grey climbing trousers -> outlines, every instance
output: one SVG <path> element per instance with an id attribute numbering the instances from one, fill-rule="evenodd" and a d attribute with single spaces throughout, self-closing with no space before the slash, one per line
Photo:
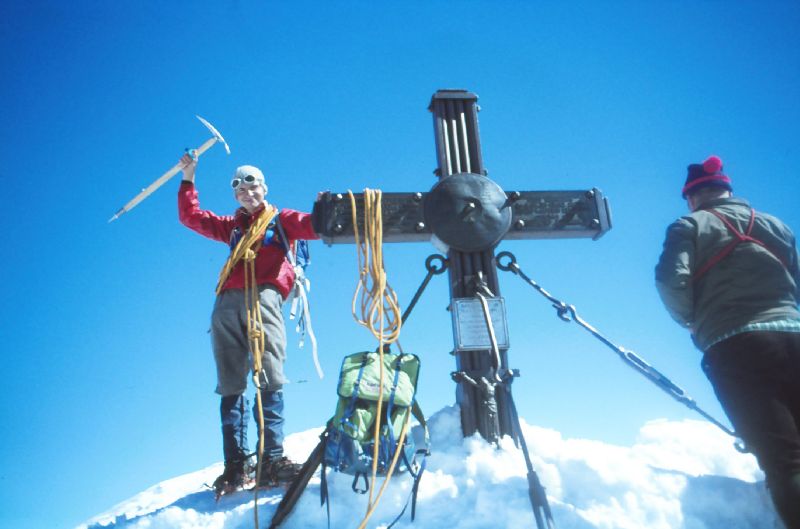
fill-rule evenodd
<path id="1" fill-rule="evenodd" d="M 212 314 L 211 323 L 211 333 L 212 345 L 217 371 L 217 393 L 223 396 L 238 395 L 245 392 L 252 367 L 252 362 L 247 335 L 247 322 L 244 289 L 227 289 L 217 297 Z M 259 286 L 259 302 L 262 321 L 261 330 L 264 335 L 265 349 L 262 358 L 263 375 L 261 382 L 263 389 L 270 391 L 280 390 L 286 381 L 283 371 L 286 354 L 286 332 L 281 307 L 284 300 L 276 287 L 266 284 Z"/>

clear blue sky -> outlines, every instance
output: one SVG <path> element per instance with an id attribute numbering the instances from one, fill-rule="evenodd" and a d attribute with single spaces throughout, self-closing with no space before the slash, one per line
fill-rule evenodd
<path id="1" fill-rule="evenodd" d="M 653 286 L 653 269 L 667 224 L 687 210 L 679 195 L 687 164 L 720 155 L 737 193 L 800 231 L 797 187 L 800 156 L 800 48 L 797 44 L 800 8 L 796 2 L 250 2 L 11 2 L 0 6 L 0 158 L 3 294 L 0 306 L 3 384 L 0 413 L 4 431 L 0 453 L 0 527 L 70 527 L 160 480 L 201 468 L 221 459 L 217 400 L 207 331 L 215 281 L 227 248 L 184 229 L 176 219 L 177 178 L 115 224 L 105 221 L 139 190 L 172 166 L 185 148 L 198 146 L 208 135 L 193 115 L 204 115 L 228 138 L 231 156 L 216 146 L 201 159 L 197 179 L 203 206 L 225 214 L 235 209 L 228 182 L 236 165 L 255 164 L 265 170 L 275 204 L 308 211 L 318 191 L 376 187 L 388 191 L 424 191 L 434 184 L 435 153 L 428 99 L 438 88 L 466 88 L 480 95 L 480 123 L 485 163 L 492 178 L 507 189 L 602 189 L 611 201 L 615 226 L 603 239 L 504 243 L 531 276 L 615 340 L 642 355 L 716 415 L 722 414 L 698 366 L 700 354 L 664 311 Z M 509 312 L 511 366 L 523 371 L 513 390 L 524 419 L 575 436 L 629 444 L 645 420 L 696 417 L 639 377 L 577 326 L 560 322 L 547 302 L 512 276 L 500 276 Z M 312 243 L 313 312 L 326 379 L 316 381 L 308 349 L 298 349 L 292 335 L 288 375 L 297 382 L 286 387 L 288 432 L 321 425 L 333 411 L 335 378 L 342 355 L 374 346 L 371 337 L 350 319 L 350 300 L 357 276 L 355 248 Z M 454 400 L 452 344 L 445 279 L 436 278 L 404 330 L 401 342 L 424 361 L 419 400 L 429 414 Z M 386 248 L 388 279 L 405 302 L 422 280 L 430 244 Z"/>

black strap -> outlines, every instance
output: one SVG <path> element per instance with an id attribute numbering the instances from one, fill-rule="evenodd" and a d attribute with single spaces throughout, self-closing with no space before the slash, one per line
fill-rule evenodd
<path id="1" fill-rule="evenodd" d="M 368 477 L 366 473 L 360 472 L 356 472 L 351 486 L 353 491 L 360 494 L 366 494 L 368 491 L 370 486 Z M 363 478 L 364 484 L 364 488 L 359 488 L 358 485 L 359 478 Z"/>
<path id="2" fill-rule="evenodd" d="M 518 412 L 510 390 L 510 384 L 504 384 L 511 412 L 512 425 L 519 440 L 528 471 L 527 478 L 529 485 L 529 497 L 538 529 L 555 529 L 555 524 L 546 495 L 544 487 L 542 486 L 537 474 L 533 468 L 526 442 L 520 425 Z"/>
<path id="3" fill-rule="evenodd" d="M 320 505 L 326 505 L 327 523 L 327 528 L 330 529 L 330 504 L 328 487 L 327 482 L 326 467 L 327 467 L 323 458 L 321 469 L 320 480 L 321 478 L 320 487 Z"/>
<path id="4" fill-rule="evenodd" d="M 320 441 L 302 466 L 300 472 L 289 486 L 275 512 L 270 523 L 269 529 L 276 529 L 280 526 L 284 519 L 290 515 L 295 505 L 303 493 L 310 479 L 319 465 L 322 464 L 322 474 L 321 497 L 327 498 L 327 488 L 325 484 L 325 474 L 324 455 L 325 447 L 330 426 L 328 426 L 320 436 Z"/>
<path id="5" fill-rule="evenodd" d="M 388 525 L 386 529 L 391 529 L 402 517 L 406 511 L 410 502 L 411 505 L 411 521 L 414 522 L 416 511 L 416 505 L 419 485 L 421 478 L 426 466 L 426 461 L 425 457 L 429 454 L 427 449 L 419 449 L 415 454 L 414 460 L 416 459 L 416 455 L 422 454 L 422 461 L 418 470 L 415 474 L 411 465 L 408 461 L 406 454 L 403 451 L 403 460 L 413 479 L 413 485 L 408 497 L 402 509 L 392 522 Z"/>

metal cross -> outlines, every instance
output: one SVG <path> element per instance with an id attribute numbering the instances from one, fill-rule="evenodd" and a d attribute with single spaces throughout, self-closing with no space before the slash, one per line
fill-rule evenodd
<path id="1" fill-rule="evenodd" d="M 497 278 L 494 249 L 502 239 L 590 238 L 596 240 L 612 227 L 607 201 L 598 189 L 575 191 L 505 191 L 489 178 L 482 159 L 477 116 L 477 95 L 464 90 L 439 90 L 432 97 L 429 109 L 433 115 L 438 168 L 434 172 L 439 180 L 429 192 L 387 193 L 382 194 L 383 242 L 435 242 L 448 248 L 448 268 L 457 371 L 452 375 L 457 384 L 456 394 L 461 414 L 462 433 L 467 437 L 477 431 L 486 439 L 493 442 L 505 434 L 519 440 L 514 428 L 514 410 L 510 395 L 510 384 L 517 372 L 508 368 L 508 344 L 504 309 Z M 354 242 L 353 220 L 349 202 L 342 193 L 324 193 L 314 205 L 315 226 L 323 241 L 329 245 Z M 497 335 L 497 347 L 489 346 L 489 334 L 480 308 L 489 306 L 487 310 Z M 356 196 L 359 212 L 363 212 L 363 196 Z M 356 222 L 363 230 L 363 217 Z M 499 384 L 509 391 L 496 391 Z"/>

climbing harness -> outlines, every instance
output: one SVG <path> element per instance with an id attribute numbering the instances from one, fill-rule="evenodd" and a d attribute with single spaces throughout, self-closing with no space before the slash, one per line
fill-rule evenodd
<path id="1" fill-rule="evenodd" d="M 476 295 L 480 301 L 483 310 L 483 314 L 490 340 L 494 366 L 494 380 L 490 381 L 484 378 L 480 384 L 463 372 L 456 372 L 451 375 L 455 381 L 463 381 L 484 392 L 494 393 L 498 385 L 504 389 L 510 406 L 512 426 L 514 430 L 515 442 L 519 440 L 518 447 L 522 450 L 527 469 L 527 478 L 529 486 L 529 497 L 538 529 L 555 529 L 555 524 L 546 495 L 545 490 L 533 468 L 526 441 L 523 434 L 519 418 L 511 390 L 511 384 L 518 373 L 514 370 L 503 370 L 498 345 L 487 298 L 495 297 L 483 278 L 479 275 L 476 291 Z"/>
<path id="2" fill-rule="evenodd" d="M 615 352 L 627 365 L 631 367 L 679 402 L 698 413 L 726 433 L 737 439 L 735 446 L 741 453 L 746 451 L 743 445 L 734 431 L 730 429 L 700 408 L 692 398 L 687 395 L 685 391 L 633 352 L 615 344 L 579 316 L 574 305 L 569 305 L 553 296 L 523 272 L 516 262 L 516 258 L 511 252 L 503 251 L 495 256 L 496 265 L 500 270 L 514 273 L 550 301 L 557 312 L 557 316 L 565 322 L 574 321 Z M 508 263 L 503 263 L 502 259 L 508 259 Z"/>
<path id="3" fill-rule="evenodd" d="M 756 211 L 750 207 L 750 217 L 748 225 L 744 233 L 740 232 L 724 215 L 714 209 L 707 209 L 705 210 L 717 217 L 726 227 L 734 237 L 732 241 L 724 247 L 693 274 L 692 281 L 696 281 L 725 258 L 740 244 L 745 242 L 754 243 L 768 251 L 769 254 L 778 259 L 785 269 L 788 269 L 788 264 L 786 260 L 779 255 L 762 241 L 750 235 L 754 225 L 755 215 Z"/>

